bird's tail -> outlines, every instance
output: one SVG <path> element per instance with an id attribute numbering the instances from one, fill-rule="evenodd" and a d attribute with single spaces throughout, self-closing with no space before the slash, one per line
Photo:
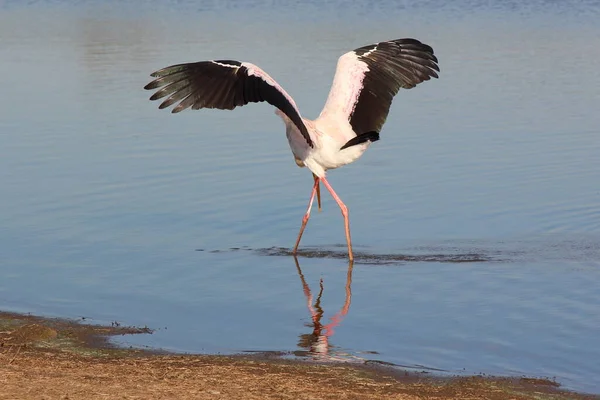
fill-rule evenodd
<path id="1" fill-rule="evenodd" d="M 359 135 L 358 135 L 350 140 L 339 149 L 341 150 L 346 149 L 346 148 L 363 143 L 367 141 L 371 141 L 372 142 L 376 141 L 380 139 L 379 132 L 374 131 L 370 131 L 370 132 L 363 133 Z"/>

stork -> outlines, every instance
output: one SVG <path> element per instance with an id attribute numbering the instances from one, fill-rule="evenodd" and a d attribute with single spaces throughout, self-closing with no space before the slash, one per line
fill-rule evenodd
<path id="1" fill-rule="evenodd" d="M 350 232 L 348 209 L 328 182 L 326 172 L 353 162 L 359 158 L 373 142 L 379 140 L 381 129 L 385 122 L 393 99 L 400 88 L 409 89 L 433 77 L 438 78 L 438 61 L 431 47 L 415 39 L 405 38 L 367 45 L 345 53 L 338 60 L 334 79 L 324 108 L 316 120 L 303 118 L 294 100 L 275 80 L 259 67 L 251 63 L 232 60 L 213 60 L 179 64 L 166 67 L 151 74 L 155 79 L 144 87 L 148 90 L 158 89 L 149 99 L 156 100 L 167 97 L 158 107 L 163 109 L 176 104 L 171 113 L 177 113 L 188 108 L 195 110 L 205 108 L 230 109 L 250 103 L 267 102 L 276 108 L 275 113 L 284 121 L 288 142 L 298 167 L 306 167 L 312 172 L 314 181 L 307 209 L 292 253 L 296 254 L 313 205 L 315 194 L 321 209 L 320 182 L 324 185 L 338 204 L 343 215 L 349 260 L 354 260 Z"/>

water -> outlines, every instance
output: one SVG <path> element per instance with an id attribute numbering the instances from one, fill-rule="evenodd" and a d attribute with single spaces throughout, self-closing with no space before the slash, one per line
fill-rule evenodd
<path id="1" fill-rule="evenodd" d="M 600 394 L 600 156 L 599 2 L 484 2 L 368 3 L 316 2 L 285 5 L 256 2 L 71 2 L 56 1 L 0 3 L 0 251 L 0 309 L 156 327 L 154 335 L 125 338 L 125 343 L 188 352 L 226 353 L 260 351 L 357 362 L 376 360 L 419 370 L 554 377 L 567 388 Z M 397 95 L 380 140 L 357 163 L 329 173 L 330 181 L 349 208 L 358 261 L 350 271 L 344 256 L 343 224 L 336 204 L 324 194 L 324 212 L 313 214 L 303 240 L 303 255 L 297 264 L 287 253 L 294 242 L 313 179 L 293 163 L 280 122 L 268 105 L 252 105 L 232 112 L 188 111 L 175 116 L 157 110 L 143 89 L 153 70 L 175 63 L 215 58 L 247 60 L 261 65 L 293 95 L 305 117 L 316 117 L 325 101 L 338 55 L 350 49 L 380 40 L 409 36 L 431 44 L 440 58 L 441 78 Z"/>

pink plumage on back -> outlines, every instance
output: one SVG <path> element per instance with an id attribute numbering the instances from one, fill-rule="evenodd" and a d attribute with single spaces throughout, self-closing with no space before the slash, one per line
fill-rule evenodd
<path id="1" fill-rule="evenodd" d="M 349 52 L 339 58 L 334 79 L 325 105 L 319 117 L 324 118 L 329 115 L 333 115 L 345 118 L 347 121 L 354 110 L 360 94 L 363 88 L 363 82 L 366 72 L 369 70 L 367 65 L 359 61 L 355 53 Z"/>

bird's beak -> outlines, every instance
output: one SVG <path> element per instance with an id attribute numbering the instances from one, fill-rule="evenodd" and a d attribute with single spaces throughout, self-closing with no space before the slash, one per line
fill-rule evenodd
<path id="1" fill-rule="evenodd" d="M 320 212 L 322 211 L 321 202 L 320 187 L 320 183 L 317 183 L 317 189 L 316 194 L 317 192 L 318 207 L 318 211 Z M 313 177 L 316 182 L 318 179 L 318 178 L 313 172 Z"/>

